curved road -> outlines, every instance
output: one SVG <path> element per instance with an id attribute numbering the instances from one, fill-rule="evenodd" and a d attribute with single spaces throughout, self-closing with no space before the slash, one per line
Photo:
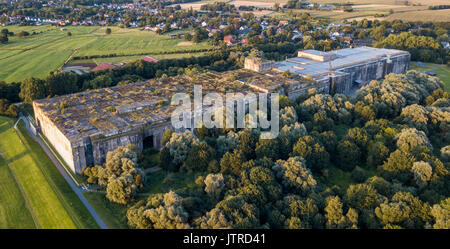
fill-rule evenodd
<path id="1" fill-rule="evenodd" d="M 80 189 L 73 181 L 66 172 L 62 165 L 58 161 L 53 154 L 43 142 L 43 141 L 34 135 L 29 129 L 29 122 L 21 113 L 19 118 L 13 127 L 17 130 L 17 124 L 19 120 L 23 120 L 26 126 L 26 129 L 29 135 L 37 142 L 38 142 L 47 155 L 51 160 L 58 170 L 75 193 L 79 198 L 96 222 L 101 229 L 108 229 L 108 228 L 94 209 L 87 200 L 82 193 Z"/>

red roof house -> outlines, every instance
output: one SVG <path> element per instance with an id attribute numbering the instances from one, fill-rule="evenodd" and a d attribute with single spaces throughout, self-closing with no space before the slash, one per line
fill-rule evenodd
<path id="1" fill-rule="evenodd" d="M 92 69 L 92 71 L 99 71 L 109 69 L 113 69 L 117 67 L 118 66 L 105 62 L 101 64 Z"/>
<path id="2" fill-rule="evenodd" d="M 159 62 L 159 60 L 152 57 L 146 56 L 145 56 L 141 59 L 147 62 L 150 62 L 155 63 Z"/>
<path id="3" fill-rule="evenodd" d="M 236 43 L 236 36 L 234 35 L 228 35 L 224 37 L 224 43 L 225 41 L 228 45 L 232 45 Z"/>

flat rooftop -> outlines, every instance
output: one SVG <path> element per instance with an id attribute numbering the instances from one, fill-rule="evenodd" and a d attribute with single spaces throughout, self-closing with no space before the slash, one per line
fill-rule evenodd
<path id="1" fill-rule="evenodd" d="M 281 71 L 289 71 L 294 74 L 301 75 L 309 75 L 313 77 L 325 74 L 335 70 L 341 69 L 350 66 L 375 60 L 380 58 L 394 56 L 402 54 L 407 54 L 408 52 L 399 50 L 367 47 L 360 47 L 356 48 L 351 48 L 343 49 L 327 52 L 322 52 L 315 50 L 306 50 L 302 52 L 318 55 L 335 54 L 335 58 L 331 62 L 332 69 L 330 69 L 330 61 L 318 61 L 307 58 L 298 57 L 290 58 L 284 61 L 275 63 L 274 68 Z"/>
<path id="2" fill-rule="evenodd" d="M 202 85 L 203 95 L 213 91 L 223 95 L 228 92 L 245 94 L 249 93 L 270 92 L 279 85 L 286 84 L 295 84 L 296 80 L 276 72 L 265 74 L 242 69 L 223 73 L 211 72 L 192 75 L 184 75 L 117 86 L 33 101 L 35 106 L 41 110 L 71 142 L 81 142 L 83 138 L 101 136 L 109 136 L 168 121 L 172 112 L 176 107 L 169 104 L 172 95 L 180 92 L 193 94 L 193 84 Z"/>

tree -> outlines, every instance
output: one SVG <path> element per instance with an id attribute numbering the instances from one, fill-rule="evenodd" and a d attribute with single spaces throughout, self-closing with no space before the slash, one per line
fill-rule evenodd
<path id="1" fill-rule="evenodd" d="M 21 89 L 19 96 L 25 103 L 29 103 L 30 105 L 33 100 L 45 98 L 47 94 L 47 92 L 45 88 L 43 80 L 42 80 L 35 78 L 29 78 L 22 81 L 20 89 Z"/>
<path id="2" fill-rule="evenodd" d="M 354 169 L 356 165 L 360 160 L 361 154 L 359 147 L 354 143 L 348 140 L 342 140 L 338 143 L 337 148 L 337 163 L 339 167 L 345 170 L 350 171 Z"/>
<path id="3" fill-rule="evenodd" d="M 239 141 L 239 135 L 233 131 L 229 131 L 226 135 L 226 136 L 223 135 L 218 137 L 216 141 L 217 147 L 217 151 L 219 156 L 222 157 L 225 153 L 230 152 L 231 152 L 238 147 Z"/>
<path id="4" fill-rule="evenodd" d="M 112 32 L 111 28 L 106 28 L 105 33 L 106 35 L 110 35 Z"/>
<path id="5" fill-rule="evenodd" d="M 174 132 L 172 129 L 170 129 L 166 130 L 163 134 L 161 143 L 163 147 L 164 146 L 169 142 L 171 137 Z"/>
<path id="6" fill-rule="evenodd" d="M 8 37 L 9 36 L 2 33 L 1 35 L 0 33 L 0 43 L 5 44 L 7 43 L 9 39 Z"/>
<path id="7" fill-rule="evenodd" d="M 450 229 L 450 198 L 445 198 L 447 199 L 442 200 L 440 204 L 436 204 L 432 206 L 431 214 L 433 217 L 435 222 L 433 226 L 434 229 Z"/>
<path id="8" fill-rule="evenodd" d="M 431 207 L 426 203 L 422 202 L 419 198 L 414 196 L 408 192 L 398 192 L 392 197 L 390 202 L 386 201 L 382 203 L 375 209 L 375 213 L 379 220 L 381 224 L 387 228 L 391 226 L 394 226 L 411 229 L 415 229 L 423 227 L 427 223 L 428 223 L 432 220 L 431 213 Z"/>
<path id="9" fill-rule="evenodd" d="M 221 173 L 238 175 L 241 173 L 243 162 L 244 164 L 245 158 L 240 150 L 234 150 L 233 153 L 228 152 L 224 155 L 220 161 L 220 166 L 221 170 L 220 171 Z"/>
<path id="10" fill-rule="evenodd" d="M 278 141 L 275 139 L 260 139 L 256 145 L 255 152 L 257 160 L 258 159 L 260 159 L 264 157 L 270 158 L 275 160 L 275 159 L 279 157 L 279 148 Z"/>
<path id="11" fill-rule="evenodd" d="M 88 182 L 95 183 L 106 187 L 106 197 L 111 201 L 122 204 L 126 204 L 132 201 L 138 189 L 142 188 L 145 181 L 143 170 L 137 166 L 137 157 L 135 145 L 130 144 L 126 146 L 119 146 L 113 151 L 107 152 L 106 161 L 103 166 L 95 166 L 87 168 L 82 173 L 89 177 Z"/>
<path id="12" fill-rule="evenodd" d="M 190 172 L 197 171 L 199 172 L 206 171 L 208 167 L 210 161 L 214 160 L 215 153 L 214 149 L 210 146 L 204 142 L 200 142 L 199 144 L 194 144 L 190 150 L 185 161 L 180 169 L 180 170 Z"/>
<path id="13" fill-rule="evenodd" d="M 395 178 L 405 183 L 412 177 L 410 170 L 412 167 L 414 159 L 411 155 L 404 152 L 400 150 L 397 150 L 390 154 L 390 155 L 386 162 L 385 162 L 380 168 L 385 179 L 391 180 Z"/>
<path id="14" fill-rule="evenodd" d="M 144 229 L 187 229 L 191 226 L 186 222 L 188 222 L 189 215 L 184 208 L 182 203 L 182 199 L 179 195 L 172 191 L 165 194 L 157 194 L 149 197 L 146 202 L 142 201 L 138 202 L 127 211 L 127 217 L 129 225 L 132 227 Z"/>
<path id="15" fill-rule="evenodd" d="M 325 216 L 327 220 L 326 225 L 327 229 L 332 229 L 357 228 L 358 214 L 354 209 L 350 208 L 344 217 L 343 205 L 340 200 L 339 196 L 331 196 L 326 199 Z"/>
<path id="16" fill-rule="evenodd" d="M 386 160 L 389 155 L 389 149 L 385 146 L 383 142 L 378 141 L 376 142 L 371 142 L 368 147 L 367 160 L 367 166 L 374 168 L 380 165 Z"/>
<path id="17" fill-rule="evenodd" d="M 223 174 L 208 174 L 205 179 L 204 181 L 205 187 L 205 192 L 209 194 L 213 199 L 219 200 L 223 191 L 225 186 Z"/>
<path id="18" fill-rule="evenodd" d="M 409 129 L 404 129 L 396 136 L 398 149 L 399 149 L 407 153 L 411 152 L 415 147 L 420 146 L 425 146 L 431 149 L 432 149 L 432 146 L 428 139 L 428 138 L 425 133 L 414 128 L 407 128 Z"/>
<path id="19" fill-rule="evenodd" d="M 302 157 L 306 159 L 306 163 L 310 169 L 311 169 L 315 172 L 318 172 L 329 165 L 329 154 L 325 149 L 316 139 L 311 136 L 304 136 L 299 138 L 297 142 L 293 148 L 293 155 Z"/>
<path id="20" fill-rule="evenodd" d="M 112 177 L 108 182 L 106 189 L 106 196 L 110 201 L 115 202 L 121 204 L 126 204 L 132 201 L 135 194 L 138 188 L 134 181 L 134 177 L 128 173 L 117 177 Z"/>
<path id="21" fill-rule="evenodd" d="M 255 228 L 259 227 L 259 210 L 255 205 L 248 203 L 242 195 L 238 195 L 236 196 L 230 196 L 219 202 L 214 209 L 206 213 L 206 215 L 200 218 L 199 223 L 199 227 L 203 229 L 216 229 L 223 228 L 244 229 Z"/>
<path id="22" fill-rule="evenodd" d="M 412 167 L 411 170 L 414 176 L 414 179 L 417 185 L 422 188 L 426 186 L 427 184 L 431 179 L 433 171 L 432 168 L 428 162 L 420 161 L 418 162 L 414 162 Z"/>
<path id="23" fill-rule="evenodd" d="M 191 150 L 192 146 L 196 145 L 199 143 L 198 139 L 191 131 L 187 130 L 185 132 L 181 133 L 173 133 L 169 141 L 165 146 L 168 150 L 172 159 L 173 164 L 175 165 L 179 165 L 186 160 L 187 157 L 190 150 Z"/>
<path id="24" fill-rule="evenodd" d="M 361 211 L 364 209 L 373 209 L 378 203 L 378 194 L 374 187 L 370 185 L 366 184 L 359 184 L 355 185 L 350 185 L 346 193 L 346 201 L 349 206 L 357 210 Z"/>
<path id="25" fill-rule="evenodd" d="M 47 92 L 47 95 L 51 96 L 62 95 L 76 92 L 79 90 L 77 85 L 78 77 L 76 74 L 70 73 L 51 73 L 46 77 L 45 82 L 44 84 Z"/>
<path id="26" fill-rule="evenodd" d="M 287 190 L 292 191 L 292 190 L 300 194 L 306 195 L 312 191 L 313 191 L 317 183 L 313 177 L 309 169 L 306 168 L 305 161 L 302 157 L 292 157 L 285 161 L 283 160 L 278 160 L 272 168 L 275 173 L 276 177 L 280 180 L 282 184 Z"/>

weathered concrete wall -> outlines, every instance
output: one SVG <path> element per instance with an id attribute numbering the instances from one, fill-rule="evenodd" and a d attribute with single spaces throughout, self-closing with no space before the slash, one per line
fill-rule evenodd
<path id="1" fill-rule="evenodd" d="M 260 72 L 272 69 L 274 65 L 274 62 L 272 61 L 263 61 L 262 59 L 258 58 L 245 58 L 244 63 L 244 68 L 258 72 Z"/>
<path id="2" fill-rule="evenodd" d="M 70 141 L 66 137 L 52 121 L 45 115 L 43 113 L 39 107 L 33 102 L 33 107 L 35 115 L 35 119 L 38 126 L 41 131 L 48 140 L 66 163 L 74 172 L 78 172 L 76 166 L 74 162 L 74 157 L 72 151 L 72 146 Z"/>
<path id="3" fill-rule="evenodd" d="M 160 150 L 162 137 L 165 131 L 171 127 L 170 123 L 165 123 L 138 129 L 127 133 L 120 133 L 110 137 L 101 136 L 96 138 L 86 139 L 82 145 L 72 149 L 75 150 L 73 154 L 75 167 L 78 173 L 87 166 L 92 165 L 100 165 L 105 162 L 107 153 L 114 150 L 120 146 L 125 146 L 129 144 L 135 144 L 139 153 L 144 149 L 143 144 L 144 138 L 153 136 L 153 147 Z"/>
<path id="4" fill-rule="evenodd" d="M 379 80 L 383 78 L 390 73 L 404 73 L 408 69 L 410 60 L 410 54 L 405 53 L 400 55 L 393 56 L 389 58 L 385 57 L 350 66 L 349 67 L 341 68 L 334 70 L 338 73 L 343 73 L 344 75 L 333 76 L 331 80 L 332 83 L 336 83 L 337 89 L 336 93 L 341 93 L 348 94 L 354 83 L 358 81 L 362 83 L 361 85 L 366 85 L 372 80 Z"/>

